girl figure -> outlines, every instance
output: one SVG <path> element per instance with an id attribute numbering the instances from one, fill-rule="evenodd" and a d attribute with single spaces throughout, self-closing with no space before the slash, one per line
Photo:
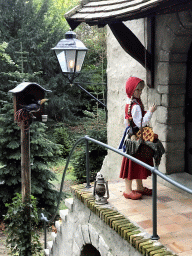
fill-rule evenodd
<path id="1" fill-rule="evenodd" d="M 156 105 L 151 106 L 148 111 L 144 111 L 144 107 L 140 98 L 142 91 L 144 87 L 144 81 L 139 78 L 135 77 L 130 77 L 126 83 L 126 93 L 128 97 L 126 106 L 125 107 L 125 118 L 126 126 L 130 125 L 130 121 L 132 118 L 133 126 L 132 124 L 133 130 L 141 127 L 141 119 L 142 121 L 142 127 L 144 127 L 148 124 L 151 119 L 153 113 L 156 109 Z M 141 199 L 142 195 L 146 195 L 151 196 L 152 194 L 152 189 L 148 189 L 148 188 L 143 186 L 142 180 L 147 178 L 152 173 L 147 169 L 139 165 L 125 157 L 123 157 L 120 174 L 120 178 L 123 178 L 125 181 L 125 190 L 123 194 L 125 198 L 134 200 Z M 152 157 L 148 159 L 141 157 L 136 158 L 146 163 L 151 166 L 153 166 L 153 161 Z M 135 179 L 137 186 L 137 190 L 132 190 L 132 180 Z"/>

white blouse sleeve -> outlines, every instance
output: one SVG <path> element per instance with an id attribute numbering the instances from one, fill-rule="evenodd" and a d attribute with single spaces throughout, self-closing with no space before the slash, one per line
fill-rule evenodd
<path id="1" fill-rule="evenodd" d="M 136 126 L 140 128 L 141 126 L 142 113 L 141 109 L 139 105 L 134 105 L 131 111 L 132 116 L 133 118 L 133 122 L 134 122 Z M 152 114 L 150 111 L 147 111 L 144 116 L 143 119 L 142 123 L 142 127 L 145 127 L 149 122 L 151 120 Z"/>

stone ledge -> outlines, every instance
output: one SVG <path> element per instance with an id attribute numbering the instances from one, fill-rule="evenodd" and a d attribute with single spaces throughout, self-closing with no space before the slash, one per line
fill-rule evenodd
<path id="1" fill-rule="evenodd" d="M 52 252 L 53 245 L 53 241 L 49 241 L 48 243 L 47 241 L 47 246 L 49 250 L 49 252 Z"/>
<path id="2" fill-rule="evenodd" d="M 165 256 L 163 255 L 172 256 L 177 256 L 177 254 L 174 254 L 165 247 L 160 243 L 152 240 L 148 238 L 142 233 L 140 229 L 128 220 L 125 216 L 121 214 L 117 211 L 113 209 L 110 205 L 97 205 L 91 191 L 86 191 L 84 185 L 75 185 L 70 188 L 74 196 L 77 198 L 85 205 L 103 221 L 111 228 L 117 232 L 121 237 L 132 245 L 137 250 L 144 256 Z"/>
<path id="3" fill-rule="evenodd" d="M 69 210 L 67 209 L 63 210 L 61 210 L 59 211 L 61 219 L 64 221 L 66 221 L 68 213 L 69 213 Z"/>
<path id="4" fill-rule="evenodd" d="M 55 232 L 51 232 L 52 241 L 55 242 L 57 235 Z"/>
<path id="5" fill-rule="evenodd" d="M 59 221 L 57 221 L 55 222 L 55 226 L 57 230 L 57 232 L 61 232 L 61 225 L 62 223 L 60 219 Z"/>
<path id="6" fill-rule="evenodd" d="M 49 256 L 49 249 L 44 249 L 44 254 L 47 256 Z"/>
<path id="7" fill-rule="evenodd" d="M 73 198 L 68 198 L 66 199 L 65 200 L 65 204 L 67 208 L 71 211 L 73 211 Z"/>

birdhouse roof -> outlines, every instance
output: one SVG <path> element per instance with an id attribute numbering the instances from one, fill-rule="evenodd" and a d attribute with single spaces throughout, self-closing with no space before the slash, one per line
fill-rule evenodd
<path id="1" fill-rule="evenodd" d="M 51 90 L 48 90 L 39 85 L 39 84 L 31 82 L 25 82 L 21 83 L 14 88 L 14 89 L 8 91 L 10 92 L 16 94 L 14 93 L 19 93 L 23 91 L 28 87 L 32 85 L 34 85 L 41 89 L 42 90 L 46 92 L 51 92 Z"/>

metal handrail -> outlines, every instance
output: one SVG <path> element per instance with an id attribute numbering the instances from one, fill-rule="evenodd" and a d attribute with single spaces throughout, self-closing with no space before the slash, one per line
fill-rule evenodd
<path id="1" fill-rule="evenodd" d="M 80 137 L 82 138 L 78 139 L 71 150 L 65 166 L 62 177 L 60 189 L 58 201 L 56 209 L 54 214 L 50 220 L 47 219 L 47 216 L 46 218 L 42 212 L 41 215 L 41 220 L 44 221 L 44 247 L 46 250 L 47 246 L 47 241 L 46 228 L 46 224 L 48 224 L 54 221 L 55 218 L 57 214 L 57 212 L 59 208 L 61 198 L 64 182 L 67 169 L 72 155 L 74 151 L 74 150 L 79 143 L 83 140 L 85 140 L 85 137 Z M 90 187 L 90 183 L 87 179 L 87 185 L 88 183 Z"/>
<path id="2" fill-rule="evenodd" d="M 67 162 L 64 169 L 61 183 L 59 197 L 58 202 L 55 213 L 51 219 L 49 220 L 45 217 L 43 213 L 41 213 L 41 218 L 44 222 L 45 241 L 45 250 L 46 248 L 46 223 L 50 223 L 55 219 L 60 204 L 61 196 L 63 188 L 66 171 L 68 167 L 71 157 L 77 145 L 84 140 L 85 140 L 86 144 L 86 176 L 87 188 L 90 188 L 90 182 L 89 163 L 89 144 L 88 142 L 90 141 L 108 149 L 133 161 L 151 171 L 152 175 L 152 187 L 153 191 L 152 195 L 153 223 L 153 234 L 151 237 L 152 240 L 157 240 L 160 238 L 157 234 L 157 175 L 168 182 L 177 187 L 191 194 L 192 194 L 192 190 L 177 182 L 171 179 L 166 175 L 162 173 L 159 171 L 157 166 L 153 167 L 141 161 L 136 158 L 121 151 L 113 147 L 101 142 L 94 139 L 86 135 L 77 140 L 70 152 Z"/>

